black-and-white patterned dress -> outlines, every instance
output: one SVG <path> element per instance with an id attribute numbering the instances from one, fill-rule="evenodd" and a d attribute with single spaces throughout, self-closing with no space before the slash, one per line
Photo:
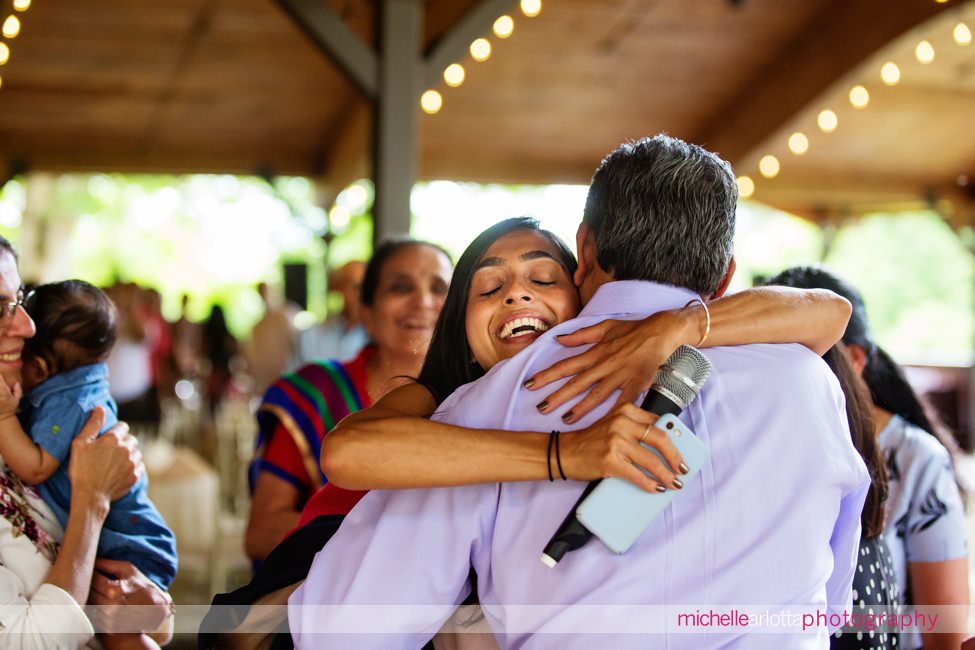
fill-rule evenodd
<path id="1" fill-rule="evenodd" d="M 893 612 L 898 602 L 898 590 L 891 557 L 883 536 L 870 539 L 861 539 L 857 568 L 853 581 L 853 611 L 858 614 L 878 616 Z M 870 630 L 865 625 L 857 629 L 850 629 L 838 632 L 830 639 L 830 647 L 834 650 L 893 650 L 901 647 L 900 636 L 897 631 L 884 629 Z"/>

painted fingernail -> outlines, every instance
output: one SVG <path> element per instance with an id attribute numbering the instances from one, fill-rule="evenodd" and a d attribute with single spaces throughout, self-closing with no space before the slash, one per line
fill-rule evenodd
<path id="1" fill-rule="evenodd" d="M 527 379 L 523 384 L 524 388 L 528 389 L 532 388 L 535 384 L 536 383 L 534 379 Z"/>
<path id="2" fill-rule="evenodd" d="M 548 407 L 549 405 L 548 401 L 547 400 L 543 400 L 543 401 L 536 405 L 537 410 L 544 413 Z"/>
<path id="3" fill-rule="evenodd" d="M 566 412 L 561 418 L 564 422 L 569 423 L 573 416 L 573 413 L 570 409 L 570 411 Z"/>
<path id="4" fill-rule="evenodd" d="M 679 466 L 681 473 L 685 475 L 689 473 L 689 467 L 683 462 L 681 462 Z"/>
<path id="5" fill-rule="evenodd" d="M 675 478 L 672 483 L 676 489 L 681 489 L 685 486 L 684 485 L 679 479 Z"/>
<path id="6" fill-rule="evenodd" d="M 665 486 L 658 484 L 655 489 L 659 493 L 663 493 L 667 492 L 667 488 Z"/>

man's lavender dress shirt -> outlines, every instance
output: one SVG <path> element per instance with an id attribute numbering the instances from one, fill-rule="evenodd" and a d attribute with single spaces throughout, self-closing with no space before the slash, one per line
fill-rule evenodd
<path id="1" fill-rule="evenodd" d="M 663 629 L 652 617 L 663 605 L 688 613 L 715 605 L 849 606 L 860 531 L 860 515 L 869 482 L 865 466 L 851 443 L 841 389 L 825 362 L 804 347 L 792 344 L 710 348 L 704 352 L 715 367 L 700 396 L 680 416 L 710 451 L 710 461 L 626 554 L 616 555 L 597 540 L 566 556 L 556 568 L 545 568 L 538 557 L 586 484 L 578 482 L 531 482 L 370 492 L 348 516 L 339 531 L 317 556 L 307 579 L 289 600 L 289 623 L 298 647 L 419 648 L 469 593 L 469 567 L 476 569 L 479 600 L 502 647 L 719 648 L 827 648 L 827 630 L 782 636 L 738 630 L 641 635 Z M 467 427 L 538 431 L 587 427 L 611 410 L 611 399 L 571 427 L 559 419 L 571 404 L 545 415 L 534 407 L 551 389 L 531 393 L 520 386 L 531 375 L 581 350 L 562 347 L 553 337 L 608 319 L 638 319 L 661 310 L 681 307 L 697 296 L 688 290 L 646 282 L 629 281 L 604 284 L 576 318 L 552 329 L 515 357 L 494 367 L 486 376 L 457 390 L 441 406 L 434 419 Z M 374 626 L 362 628 L 362 612 L 373 612 Z M 383 634 L 320 637 L 353 630 Z M 314 605 L 388 606 L 344 610 Z"/>

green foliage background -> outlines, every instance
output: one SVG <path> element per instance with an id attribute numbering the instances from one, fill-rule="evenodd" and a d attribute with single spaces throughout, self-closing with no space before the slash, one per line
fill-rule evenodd
<path id="1" fill-rule="evenodd" d="M 185 176 L 66 175 L 58 178 L 52 203 L 40 219 L 69 221 L 71 274 L 104 286 L 120 279 L 160 289 L 167 317 L 176 318 L 181 293 L 191 294 L 190 318 L 205 319 L 214 303 L 224 306 L 233 333 L 244 336 L 260 314 L 260 304 L 253 286 L 261 280 L 281 284 L 281 265 L 290 261 L 309 264 L 309 309 L 316 318 L 339 305 L 325 293 L 327 270 L 352 259 L 367 259 L 372 247 L 371 187 L 367 204 L 353 209 L 349 222 L 331 230 L 335 236 L 329 247 L 322 238 L 331 223 L 325 211 L 315 205 L 313 185 L 303 178 L 278 178 L 272 184 L 253 177 Z M 739 268 L 735 288 L 749 287 L 753 278 L 766 276 L 796 264 L 823 263 L 852 281 L 864 294 L 876 337 L 887 348 L 969 363 L 975 328 L 975 265 L 971 249 L 935 213 L 877 214 L 844 225 L 836 234 L 824 256 L 824 232 L 812 223 L 756 203 L 745 202 L 740 206 L 736 252 Z M 457 256 L 475 232 L 498 219 L 518 213 L 541 213 L 543 224 L 570 241 L 582 211 L 575 194 L 547 221 L 543 211 L 557 198 L 557 188 L 437 183 L 437 193 L 414 195 L 413 235 L 442 243 Z M 25 206 L 25 185 L 17 179 L 0 190 L 0 233 L 17 243 L 20 234 L 19 217 Z M 430 201 L 441 203 L 436 212 Z"/>

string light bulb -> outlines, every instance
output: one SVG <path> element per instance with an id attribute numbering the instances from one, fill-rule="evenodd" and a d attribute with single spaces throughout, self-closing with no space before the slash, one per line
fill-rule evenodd
<path id="1" fill-rule="evenodd" d="M 970 29 L 964 22 L 960 22 L 953 28 L 953 37 L 956 43 L 959 45 L 965 46 L 971 43 L 972 39 L 972 34 Z"/>
<path id="2" fill-rule="evenodd" d="M 14 38 L 19 34 L 21 26 L 19 19 L 15 15 L 11 15 L 3 22 L 2 31 L 3 36 L 10 39 Z"/>
<path id="3" fill-rule="evenodd" d="M 9 47 L 4 43 L 0 42 L 0 65 L 3 65 L 7 63 L 9 59 L 10 53 Z"/>
<path id="4" fill-rule="evenodd" d="M 897 64 L 889 60 L 888 62 L 884 63 L 881 69 L 881 78 L 884 83 L 889 86 L 894 86 L 900 81 L 901 75 L 900 69 Z"/>
<path id="5" fill-rule="evenodd" d="M 437 90 L 429 89 L 422 94 L 421 99 L 421 107 L 424 112 L 428 114 L 436 114 L 441 110 L 443 103 L 442 96 Z"/>
<path id="6" fill-rule="evenodd" d="M 336 205 L 329 212 L 329 220 L 332 226 L 339 229 L 345 228 L 351 222 L 351 213 L 344 207 Z"/>
<path id="7" fill-rule="evenodd" d="M 2 77 L 0 77 L 0 88 L 2 88 Z"/>
<path id="8" fill-rule="evenodd" d="M 466 74 L 462 65 L 455 63 L 450 65 L 444 70 L 443 77 L 448 86 L 456 88 L 464 82 Z"/>
<path id="9" fill-rule="evenodd" d="M 820 129 L 825 133 L 831 133 L 836 130 L 838 123 L 838 119 L 836 113 L 829 109 L 825 109 L 818 114 L 817 123 Z"/>
<path id="10" fill-rule="evenodd" d="M 789 149 L 794 155 L 801 156 L 807 152 L 809 147 L 809 141 L 806 135 L 801 132 L 795 132 L 789 137 L 788 144 Z"/>
<path id="11" fill-rule="evenodd" d="M 523 14 L 528 17 L 534 17 L 538 15 L 542 8 L 542 4 L 541 0 L 521 0 L 520 7 Z"/>
<path id="12" fill-rule="evenodd" d="M 780 164 L 777 158 L 772 155 L 766 155 L 759 161 L 759 169 L 761 174 L 766 178 L 771 179 L 777 176 L 780 170 Z"/>
<path id="13" fill-rule="evenodd" d="M 493 31 L 498 38 L 505 39 L 512 35 L 514 28 L 514 21 L 509 15 L 502 15 L 493 23 Z"/>
<path id="14" fill-rule="evenodd" d="M 486 38 L 478 38 L 470 44 L 470 52 L 473 59 L 478 62 L 485 62 L 491 55 L 491 44 Z"/>
<path id="15" fill-rule="evenodd" d="M 26 11 L 31 5 L 31 0 L 14 0 L 13 5 L 14 9 L 20 12 Z"/>
<path id="16" fill-rule="evenodd" d="M 854 108 L 861 109 L 867 106 L 869 102 L 869 93 L 865 87 L 861 85 L 856 85 L 849 91 L 849 99 L 851 104 Z"/>
<path id="17" fill-rule="evenodd" d="M 737 181 L 740 198 L 746 199 L 751 197 L 754 194 L 755 188 L 754 182 L 748 175 L 738 176 Z"/>
<path id="18" fill-rule="evenodd" d="M 918 61 L 923 64 L 930 64 L 935 59 L 935 51 L 930 42 L 926 40 L 923 40 L 918 43 L 915 50 L 915 54 Z"/>

